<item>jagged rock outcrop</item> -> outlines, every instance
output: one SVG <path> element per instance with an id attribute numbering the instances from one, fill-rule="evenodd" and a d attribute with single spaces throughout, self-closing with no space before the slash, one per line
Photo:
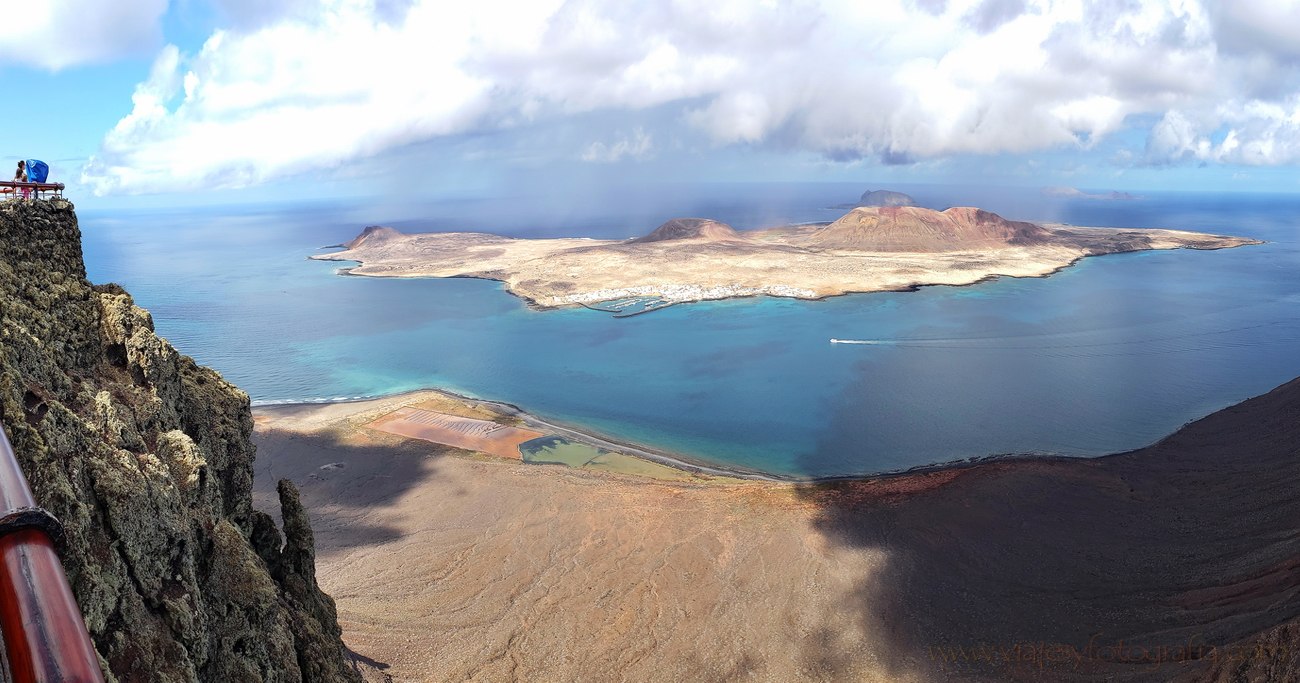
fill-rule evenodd
<path id="1" fill-rule="evenodd" d="M 92 286 L 86 279 L 77 220 L 70 202 L 58 200 L 0 204 L 0 416 L 38 501 L 62 520 L 68 534 L 63 563 L 109 677 L 124 681 L 357 681 L 342 644 L 332 601 L 316 584 L 310 527 L 291 483 L 280 484 L 285 543 L 268 515 L 252 509 L 252 419 L 247 395 L 154 334 L 151 316 L 117 285 Z"/>

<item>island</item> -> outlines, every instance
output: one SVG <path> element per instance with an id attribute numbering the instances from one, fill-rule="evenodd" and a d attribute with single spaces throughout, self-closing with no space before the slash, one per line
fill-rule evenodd
<path id="1" fill-rule="evenodd" d="M 915 200 L 909 195 L 899 192 L 887 190 L 868 190 L 861 195 L 859 202 L 857 206 L 865 207 L 872 206 L 916 206 Z"/>
<path id="2" fill-rule="evenodd" d="M 1113 191 L 1098 193 L 1089 193 L 1073 187 L 1058 187 L 1045 187 L 1042 192 L 1045 196 L 1063 198 L 1120 201 L 1127 201 L 1139 199 L 1136 195 L 1120 191 Z"/>
<path id="3" fill-rule="evenodd" d="M 1051 274 L 1087 256 L 1158 249 L 1219 249 L 1259 243 L 1249 238 L 1162 229 L 1099 228 L 1011 221 L 989 211 L 964 206 L 937 212 L 923 207 L 857 207 L 832 223 L 739 231 L 721 222 L 703 218 L 676 218 L 642 237 L 618 241 L 581 238 L 528 239 L 459 232 L 405 234 L 388 227 L 370 226 L 338 251 L 314 255 L 314 259 L 358 262 L 343 272 L 350 275 L 388 277 L 475 277 L 502 281 L 510 292 L 541 308 L 585 305 L 617 311 L 643 311 L 676 303 L 756 296 L 816 299 L 850 293 L 912 290 L 925 285 L 967 285 L 998 276 L 1037 277 Z"/>

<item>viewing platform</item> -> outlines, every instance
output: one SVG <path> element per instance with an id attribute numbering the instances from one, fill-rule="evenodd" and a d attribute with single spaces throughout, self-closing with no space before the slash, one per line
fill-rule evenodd
<path id="1" fill-rule="evenodd" d="M 65 187 L 64 183 L 46 183 L 7 181 L 0 181 L 0 198 L 42 199 L 42 194 L 50 195 L 50 198 L 62 198 Z"/>

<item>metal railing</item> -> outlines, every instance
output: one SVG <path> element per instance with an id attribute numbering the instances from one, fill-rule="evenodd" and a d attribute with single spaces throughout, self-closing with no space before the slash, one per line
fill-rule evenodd
<path id="1" fill-rule="evenodd" d="M 55 546 L 62 533 L 58 520 L 36 505 L 4 429 L 0 427 L 0 585 L 0 626 L 10 682 L 19 683 L 102 683 L 104 679 L 95 650 L 68 582 Z"/>
<path id="2" fill-rule="evenodd" d="M 42 193 L 50 193 L 56 198 L 61 198 L 65 187 L 63 183 L 44 183 L 9 181 L 0 181 L 0 195 L 6 196 L 10 198 L 21 197 L 25 199 L 33 197 L 39 199 Z"/>

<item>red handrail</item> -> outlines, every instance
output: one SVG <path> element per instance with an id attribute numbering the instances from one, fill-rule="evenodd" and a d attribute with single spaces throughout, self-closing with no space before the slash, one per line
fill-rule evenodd
<path id="1" fill-rule="evenodd" d="M 51 538 L 45 530 L 34 525 L 12 530 L 0 537 L 0 625 L 11 682 L 16 683 L 102 683 L 104 679 L 96 653 Z M 0 515 L 35 508 L 35 502 L 4 430 L 0 427 Z"/>
<path id="2" fill-rule="evenodd" d="M 15 181 L 0 181 L 0 194 L 16 194 L 21 191 L 25 191 L 39 199 L 42 192 L 50 192 L 57 198 L 61 198 L 65 187 L 63 183 L 42 183 Z"/>

